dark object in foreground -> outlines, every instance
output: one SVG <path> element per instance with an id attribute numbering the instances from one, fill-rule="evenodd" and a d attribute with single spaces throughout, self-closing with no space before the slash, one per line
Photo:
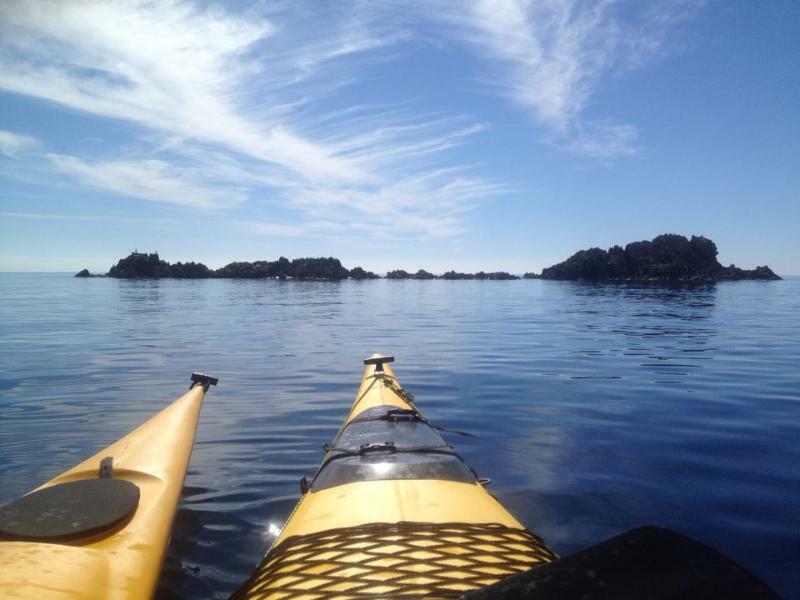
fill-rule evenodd
<path id="1" fill-rule="evenodd" d="M 662 234 L 649 241 L 640 241 L 627 244 L 624 249 L 617 245 L 605 250 L 598 248 L 578 251 L 565 261 L 544 269 L 540 275 L 526 272 L 525 277 L 557 280 L 598 281 L 709 282 L 743 280 L 781 280 L 768 266 L 760 266 L 748 271 L 732 265 L 724 267 L 717 260 L 718 251 L 714 242 L 702 236 L 692 236 L 690 240 L 679 234 Z"/>
<path id="2" fill-rule="evenodd" d="M 650 599 L 655 600 L 722 598 L 733 599 L 779 599 L 778 595 L 759 579 L 732 560 L 710 547 L 668 529 L 651 526 L 643 526 L 552 562 L 504 579 L 492 585 L 464 594 L 462 600 L 497 600 L 527 598 L 546 600 Z"/>

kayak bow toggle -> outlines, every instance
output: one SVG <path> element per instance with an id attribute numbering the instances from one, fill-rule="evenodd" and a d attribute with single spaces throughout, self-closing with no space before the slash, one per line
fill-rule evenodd
<path id="1" fill-rule="evenodd" d="M 216 386 L 218 383 L 218 378 L 210 376 L 206 374 L 197 372 L 192 372 L 191 379 L 190 390 L 197 385 L 203 385 L 204 391 L 208 391 L 210 385 Z"/>
<path id="2" fill-rule="evenodd" d="M 383 368 L 383 363 L 389 363 L 394 362 L 395 359 L 394 356 L 383 356 L 379 354 L 376 354 L 371 357 L 364 360 L 364 366 L 375 365 L 374 376 L 379 378 L 383 376 L 385 372 Z"/>

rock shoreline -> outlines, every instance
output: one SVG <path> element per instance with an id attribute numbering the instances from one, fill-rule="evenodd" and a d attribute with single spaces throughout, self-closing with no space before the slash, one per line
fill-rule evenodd
<path id="1" fill-rule="evenodd" d="M 725 267 L 717 261 L 717 246 L 710 240 L 701 236 L 686 237 L 674 234 L 663 234 L 649 241 L 632 242 L 623 247 L 616 245 L 606 250 L 595 248 L 579 251 L 564 261 L 543 270 L 541 274 L 526 272 L 522 278 L 558 280 L 604 282 L 652 282 L 697 283 L 743 280 L 781 280 L 767 265 L 745 270 L 732 265 Z M 327 281 L 379 279 L 379 275 L 359 267 L 347 270 L 338 259 L 331 257 L 289 259 L 282 257 L 275 261 L 233 262 L 214 270 L 201 263 L 191 262 L 171 264 L 161 259 L 157 253 L 134 252 L 120 260 L 104 275 L 92 274 L 85 268 L 74 277 L 108 277 L 128 279 L 150 278 L 203 279 L 211 278 L 323 280 Z M 502 271 L 494 272 L 461 273 L 452 270 L 438 276 L 422 269 L 411 273 L 399 268 L 388 272 L 384 278 L 394 280 L 517 280 L 519 276 Z"/>
<path id="2" fill-rule="evenodd" d="M 421 269 L 415 273 L 409 273 L 404 270 L 401 269 L 392 271 L 386 274 L 386 279 L 403 280 L 430 280 L 434 279 L 451 280 L 513 280 L 520 279 L 520 277 L 506 272 L 488 272 L 480 271 L 476 273 L 462 273 L 451 270 L 441 275 L 435 275 L 426 271 Z"/>
<path id="3" fill-rule="evenodd" d="M 702 236 L 693 236 L 689 240 L 685 236 L 674 234 L 663 234 L 649 241 L 631 242 L 623 248 L 617 244 L 605 251 L 597 247 L 579 251 L 563 262 L 544 269 L 540 275 L 526 273 L 523 277 L 556 280 L 620 282 L 675 282 L 692 283 L 745 280 L 781 280 L 768 266 L 760 266 L 750 270 L 741 269 L 734 265 L 724 266 L 717 261 L 718 250 L 714 242 Z"/>
<path id="4" fill-rule="evenodd" d="M 171 264 L 161 259 L 157 253 L 146 253 L 134 252 L 120 260 L 104 275 L 92 274 L 85 268 L 74 277 L 107 277 L 129 279 L 160 279 L 164 278 L 187 279 L 227 278 L 244 279 L 288 279 L 337 281 L 346 279 L 361 280 L 382 278 L 380 276 L 361 267 L 350 269 L 345 268 L 338 259 L 332 257 L 322 258 L 303 258 L 291 260 L 281 256 L 277 261 L 232 262 L 216 270 L 209 269 L 205 264 L 193 262 Z M 395 270 L 386 275 L 386 279 L 475 279 L 508 280 L 519 279 L 518 276 L 503 272 L 488 273 L 481 271 L 474 274 L 451 271 L 439 276 L 420 270 L 414 274 L 410 274 L 403 270 Z"/>

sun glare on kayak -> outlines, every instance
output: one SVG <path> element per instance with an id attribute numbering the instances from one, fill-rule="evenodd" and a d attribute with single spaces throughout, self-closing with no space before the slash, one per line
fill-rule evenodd
<path id="1" fill-rule="evenodd" d="M 386 475 L 391 469 L 393 465 L 392 463 L 376 463 L 369 466 L 375 471 L 376 475 Z"/>
<path id="2" fill-rule="evenodd" d="M 267 530 L 267 533 L 268 537 L 276 538 L 280 534 L 281 530 L 281 528 L 273 523 L 269 523 Z"/>

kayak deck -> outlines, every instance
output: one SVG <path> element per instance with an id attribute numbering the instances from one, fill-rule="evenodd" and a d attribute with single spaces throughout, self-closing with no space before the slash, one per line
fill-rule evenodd
<path id="1" fill-rule="evenodd" d="M 410 394 L 403 390 L 391 369 L 374 358 L 367 364 L 356 399 L 316 475 L 261 564 L 235 597 L 242 598 L 296 598 L 305 600 L 401 596 L 436 598 L 456 597 L 466 591 L 494 583 L 504 577 L 556 558 L 540 538 L 524 528 L 484 487 L 470 469 L 418 411 Z"/>
<path id="2" fill-rule="evenodd" d="M 69 482 L 97 481 L 104 459 L 113 458 L 113 479 L 133 483 L 139 490 L 138 502 L 130 516 L 118 524 L 102 532 L 65 540 L 32 541 L 0 538 L 0 595 L 5 598 L 148 598 L 153 595 L 161 569 L 193 444 L 205 387 L 197 385 L 129 434 L 83 462 L 37 488 L 34 492 Z"/>

